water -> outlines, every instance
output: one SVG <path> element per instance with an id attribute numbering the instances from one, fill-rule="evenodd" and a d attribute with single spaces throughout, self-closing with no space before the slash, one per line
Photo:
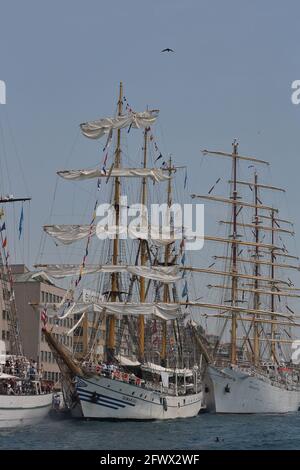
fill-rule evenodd
<path id="1" fill-rule="evenodd" d="M 0 431 L 0 449 L 64 449 L 127 450 L 132 450 L 136 449 L 149 450 L 181 449 L 186 450 L 223 449 L 300 449 L 300 413 L 282 415 L 223 415 L 203 414 L 191 419 L 168 421 L 144 422 L 108 422 L 71 420 L 57 421 L 47 420 L 36 426 L 15 430 Z M 220 438 L 220 442 L 216 442 L 216 437 Z"/>

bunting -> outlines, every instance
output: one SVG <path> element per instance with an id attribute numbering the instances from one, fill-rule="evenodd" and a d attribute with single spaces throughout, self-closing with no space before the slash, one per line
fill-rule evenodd
<path id="1" fill-rule="evenodd" d="M 47 309 L 45 306 L 41 313 L 41 320 L 44 326 L 45 327 L 48 321 Z"/>

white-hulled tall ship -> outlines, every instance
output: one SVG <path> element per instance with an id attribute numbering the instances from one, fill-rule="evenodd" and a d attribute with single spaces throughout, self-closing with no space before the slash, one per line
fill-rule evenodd
<path id="1" fill-rule="evenodd" d="M 113 218 L 108 222 L 105 230 L 115 234 L 111 239 L 99 240 L 104 230 L 102 225 L 96 224 L 94 216 L 90 225 L 46 225 L 44 231 L 53 238 L 56 244 L 65 247 L 73 243 L 86 241 L 82 264 L 36 265 L 54 279 L 72 277 L 71 286 L 61 305 L 47 305 L 48 316 L 53 311 L 57 321 L 61 321 L 72 314 L 76 322 L 71 331 L 81 328 L 86 331 L 92 319 L 93 332 L 86 341 L 80 360 L 71 357 L 55 339 L 49 327 L 45 326 L 45 336 L 56 357 L 63 376 L 65 400 L 74 415 L 86 418 L 151 420 L 182 418 L 196 416 L 203 406 L 203 395 L 201 381 L 201 354 L 194 340 L 194 328 L 186 320 L 188 302 L 179 301 L 178 285 L 185 284 L 182 256 L 184 249 L 184 239 L 178 239 L 171 215 L 172 195 L 172 179 L 177 169 L 170 158 L 160 166 L 156 166 L 162 155 L 155 155 L 153 167 L 149 165 L 149 147 L 155 145 L 152 128 L 159 111 L 134 112 L 129 106 L 120 83 L 119 97 L 116 117 L 81 124 L 81 130 L 84 136 L 95 140 L 107 135 L 103 162 L 98 168 L 60 171 L 58 175 L 66 180 L 76 180 L 96 179 L 100 195 L 104 184 L 111 185 L 111 198 L 108 205 L 114 208 Z M 121 134 L 123 128 L 127 128 L 127 135 L 134 128 L 143 130 L 142 166 L 124 166 L 124 152 L 122 148 Z M 122 222 L 122 190 L 128 180 L 134 203 L 142 204 L 141 223 L 138 227 Z M 151 226 L 151 238 L 143 208 L 156 201 L 165 204 L 170 228 L 169 233 L 162 227 Z M 88 275 L 98 276 L 98 294 L 88 301 L 84 300 L 81 285 Z M 105 347 L 103 355 L 97 353 L 97 342 L 105 323 Z M 92 238 L 97 245 L 93 258 L 102 261 L 98 264 L 88 264 Z M 127 336 L 127 354 L 119 354 Z M 111 157 L 107 150 L 113 138 L 115 145 Z M 125 242 L 122 236 L 128 229 L 131 238 Z M 126 110 L 123 114 L 123 106 L 126 102 Z M 112 162 L 106 167 L 110 157 Z"/>
<path id="2" fill-rule="evenodd" d="M 7 222 L 5 219 L 4 204 L 27 201 L 31 198 L 15 198 L 14 196 L 0 197 L 0 219 L 1 223 L 0 238 L 0 295 L 2 307 L 8 322 L 8 328 L 10 350 L 6 351 L 3 347 L 5 341 L 0 341 L 0 428 L 9 428 L 36 424 L 45 418 L 50 412 L 52 405 L 52 393 L 44 392 L 41 379 L 37 369 L 37 364 L 29 361 L 23 354 L 21 337 L 18 324 L 18 315 L 15 300 L 13 276 L 9 262 L 8 239 L 6 230 Z"/>
<path id="3" fill-rule="evenodd" d="M 213 247 L 213 262 L 210 268 L 200 270 L 213 278 L 217 275 L 217 282 L 209 283 L 209 296 L 214 298 L 211 304 L 207 301 L 202 303 L 202 313 L 210 323 L 210 338 L 215 337 L 207 359 L 207 372 L 205 380 L 205 398 L 208 409 L 220 413 L 282 413 L 298 411 L 300 404 L 300 372 L 298 361 L 297 343 L 293 343 L 297 329 L 300 325 L 299 314 L 294 313 L 293 299 L 299 299 L 299 289 L 294 286 L 291 273 L 299 273 L 299 258 L 290 254 L 287 247 L 288 242 L 282 238 L 294 236 L 293 226 L 291 222 L 281 217 L 277 208 L 273 206 L 274 193 L 283 193 L 283 189 L 266 184 L 260 178 L 257 168 L 266 167 L 269 163 L 247 156 L 243 156 L 238 153 L 238 145 L 235 140 L 232 153 L 204 150 L 204 156 L 232 159 L 232 175 L 228 182 L 230 186 L 230 196 L 213 196 L 211 189 L 207 195 L 192 195 L 193 198 L 225 204 L 230 208 L 229 217 L 220 221 L 221 226 L 227 229 L 226 237 L 206 236 L 205 238 Z M 241 167 L 246 162 L 249 172 L 254 175 L 250 178 L 241 178 Z M 223 252 L 218 253 L 217 246 L 225 248 Z M 270 204 L 264 198 L 271 195 Z M 220 293 L 222 299 L 216 300 Z"/>

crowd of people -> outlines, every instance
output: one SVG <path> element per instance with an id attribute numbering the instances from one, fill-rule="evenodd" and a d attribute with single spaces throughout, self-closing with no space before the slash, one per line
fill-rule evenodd
<path id="1" fill-rule="evenodd" d="M 117 365 L 111 364 L 107 364 L 103 363 L 99 364 L 87 363 L 83 364 L 84 369 L 88 372 L 93 373 L 124 382 L 139 386 L 143 386 L 145 382 L 144 380 L 136 376 L 133 372 L 129 373 L 130 372 L 122 371 Z"/>
<path id="2" fill-rule="evenodd" d="M 4 364 L 0 364 L 0 394 L 9 395 L 25 395 L 30 394 L 51 393 L 52 389 L 52 384 L 48 383 L 42 381 L 43 371 L 38 369 L 37 362 L 33 360 L 28 361 L 25 357 L 10 357 L 5 360 Z"/>

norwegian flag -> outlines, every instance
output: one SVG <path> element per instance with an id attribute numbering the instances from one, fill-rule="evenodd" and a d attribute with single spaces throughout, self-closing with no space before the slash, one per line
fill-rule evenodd
<path id="1" fill-rule="evenodd" d="M 48 321 L 47 309 L 46 307 L 42 310 L 41 315 L 41 320 L 43 323 L 45 327 Z"/>

